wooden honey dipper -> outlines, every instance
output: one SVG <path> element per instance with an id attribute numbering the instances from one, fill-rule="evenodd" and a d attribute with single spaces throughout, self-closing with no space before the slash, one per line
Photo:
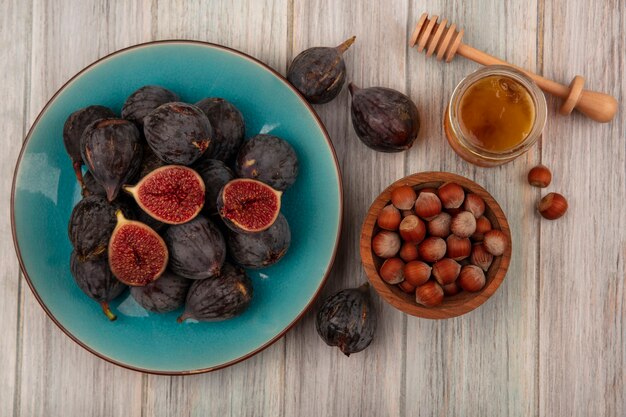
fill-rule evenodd
<path id="1" fill-rule="evenodd" d="M 456 23 L 446 27 L 448 20 L 444 19 L 437 24 L 438 16 L 434 16 L 429 19 L 428 14 L 424 13 L 417 24 L 409 42 L 410 47 L 416 46 L 419 52 L 425 51 L 426 55 L 430 56 L 436 53 L 437 60 L 441 60 L 445 57 L 445 62 L 450 62 L 457 53 L 482 65 L 506 65 L 521 71 L 531 78 L 543 91 L 564 99 L 559 111 L 562 115 L 569 115 L 574 108 L 588 117 L 598 122 L 610 122 L 617 112 L 618 103 L 616 99 L 610 95 L 583 89 L 585 80 L 582 76 L 576 75 L 569 86 L 564 85 L 538 75 L 506 62 L 461 42 L 465 30 L 457 28 Z"/>

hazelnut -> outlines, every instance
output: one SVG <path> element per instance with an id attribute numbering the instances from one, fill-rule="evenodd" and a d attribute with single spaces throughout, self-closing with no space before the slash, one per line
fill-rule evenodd
<path id="1" fill-rule="evenodd" d="M 443 302 L 444 293 L 442 288 L 437 282 L 433 281 L 428 281 L 428 282 L 416 288 L 415 294 L 417 303 L 427 307 L 433 307 L 439 305 Z"/>
<path id="2" fill-rule="evenodd" d="M 400 258 L 406 262 L 408 262 L 419 259 L 418 258 L 417 244 L 405 242 L 403 243 L 399 252 Z"/>
<path id="3" fill-rule="evenodd" d="M 442 206 L 447 209 L 459 208 L 462 205 L 465 198 L 465 192 L 461 186 L 455 183 L 450 182 L 442 184 L 437 191 L 437 195 L 441 201 Z"/>
<path id="4" fill-rule="evenodd" d="M 422 192 L 437 194 L 437 189 L 432 187 L 425 187 L 421 189 L 420 188 L 417 192 L 418 197 L 420 195 L 418 194 L 424 193 Z"/>
<path id="5" fill-rule="evenodd" d="M 383 208 L 380 212 L 378 216 L 377 221 L 378 226 L 382 229 L 393 231 L 397 230 L 400 224 L 401 220 L 401 216 L 400 212 L 397 208 L 390 204 Z"/>
<path id="6" fill-rule="evenodd" d="M 472 213 L 476 219 L 480 218 L 484 214 L 485 208 L 485 202 L 481 197 L 476 194 L 471 193 L 467 195 L 463 206 L 465 210 Z"/>
<path id="7" fill-rule="evenodd" d="M 450 235 L 450 227 L 452 216 L 446 212 L 441 212 L 427 224 L 428 233 L 432 236 L 438 237 L 445 238 Z"/>
<path id="8" fill-rule="evenodd" d="M 461 292 L 462 288 L 460 287 L 456 281 L 449 284 L 442 286 L 443 291 L 445 296 L 452 296 L 457 294 Z"/>
<path id="9" fill-rule="evenodd" d="M 568 204 L 566 198 L 560 194 L 556 193 L 549 193 L 541 199 L 537 206 L 539 213 L 545 218 L 549 220 L 554 220 L 559 218 L 563 216 L 566 212 L 568 208 Z"/>
<path id="10" fill-rule="evenodd" d="M 423 284 L 428 281 L 431 275 L 432 268 L 427 264 L 421 261 L 412 261 L 407 263 L 404 267 L 404 276 L 405 280 L 411 284 L 416 287 Z"/>
<path id="11" fill-rule="evenodd" d="M 484 271 L 487 271 L 492 263 L 493 259 L 493 255 L 489 253 L 481 243 L 478 243 L 473 245 L 470 257 L 470 263 L 479 267 Z"/>
<path id="12" fill-rule="evenodd" d="M 403 185 L 394 189 L 391 193 L 391 200 L 393 205 L 400 210 L 409 210 L 413 208 L 417 196 L 415 190 L 411 186 L 407 185 Z"/>
<path id="13" fill-rule="evenodd" d="M 449 235 L 446 241 L 447 248 L 446 257 L 450 258 L 456 261 L 459 261 L 466 258 L 470 255 L 472 247 L 471 242 L 468 238 L 461 238 L 453 234 Z"/>
<path id="14" fill-rule="evenodd" d="M 372 240 L 372 249 L 374 253 L 378 256 L 382 258 L 390 258 L 396 255 L 400 249 L 401 243 L 400 237 L 397 233 L 389 231 L 384 230 L 376 234 Z"/>
<path id="15" fill-rule="evenodd" d="M 463 211 L 453 216 L 451 222 L 450 228 L 452 233 L 459 237 L 463 238 L 467 238 L 475 232 L 476 228 L 476 220 L 473 214 L 467 211 Z"/>
<path id="16" fill-rule="evenodd" d="M 446 245 L 445 241 L 441 238 L 437 237 L 429 237 L 424 240 L 418 245 L 418 253 L 420 259 L 426 262 L 435 262 L 444 257 L 446 252 Z"/>
<path id="17" fill-rule="evenodd" d="M 432 270 L 432 274 L 436 280 L 440 285 L 446 285 L 451 283 L 455 281 L 460 273 L 461 267 L 457 262 L 449 258 L 445 258 L 438 261 L 433 265 Z"/>
<path id="18" fill-rule="evenodd" d="M 402 213 L 402 218 L 404 218 L 410 215 L 415 215 L 414 211 L 412 210 L 402 210 L 401 215 Z"/>
<path id="19" fill-rule="evenodd" d="M 414 294 L 415 292 L 416 287 L 405 280 L 398 284 L 398 287 L 404 292 L 410 294 Z"/>
<path id="20" fill-rule="evenodd" d="M 426 227 L 423 221 L 416 216 L 412 215 L 404 218 L 401 222 L 399 228 L 399 232 L 402 239 L 406 242 L 414 243 L 418 243 L 422 241 L 426 234 Z"/>
<path id="21" fill-rule="evenodd" d="M 440 213 L 442 209 L 441 202 L 439 198 L 436 194 L 428 192 L 421 192 L 417 199 L 415 203 L 415 213 L 420 217 L 426 220 L 430 221 Z"/>
<path id="22" fill-rule="evenodd" d="M 474 240 L 478 241 L 482 241 L 484 237 L 484 233 L 492 229 L 491 222 L 484 216 L 482 216 L 476 220 L 476 229 L 474 233 L 471 237 Z"/>
<path id="23" fill-rule="evenodd" d="M 483 244 L 486 251 L 495 256 L 499 256 L 503 254 L 506 249 L 508 243 L 505 233 L 500 230 L 494 229 L 487 232 L 484 236 Z"/>
<path id="24" fill-rule="evenodd" d="M 475 292 L 481 290 L 485 286 L 486 280 L 483 270 L 477 266 L 473 265 L 462 266 L 457 282 L 463 290 L 471 292 Z"/>
<path id="25" fill-rule="evenodd" d="M 393 258 L 386 259 L 380 268 L 379 274 L 383 280 L 390 284 L 398 284 L 404 280 L 404 262 L 399 258 Z"/>
<path id="26" fill-rule="evenodd" d="M 528 176 L 528 181 L 530 185 L 541 188 L 545 188 L 551 183 L 552 175 L 549 169 L 545 166 L 540 164 L 534 167 L 529 171 Z"/>

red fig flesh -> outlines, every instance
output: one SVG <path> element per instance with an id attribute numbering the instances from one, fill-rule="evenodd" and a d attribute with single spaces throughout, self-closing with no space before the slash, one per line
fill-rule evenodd
<path id="1" fill-rule="evenodd" d="M 134 186 L 127 186 L 123 188 L 134 197 L 138 205 L 149 215 L 155 219 L 168 224 L 181 224 L 189 221 L 196 217 L 204 205 L 205 193 L 205 185 L 200 175 L 195 171 L 187 167 L 175 165 L 169 165 L 158 168 L 145 176 Z"/>
<path id="2" fill-rule="evenodd" d="M 126 219 L 119 209 L 116 214 L 117 218 L 117 224 L 110 239 L 108 249 L 109 266 L 114 276 L 123 283 L 132 286 L 144 286 L 160 277 L 167 265 L 169 256 L 167 247 L 161 237 L 150 227 L 140 222 Z"/>
<path id="3" fill-rule="evenodd" d="M 280 212 L 282 192 L 274 189 L 268 185 L 259 181 L 250 179 L 235 179 L 225 184 L 218 196 L 217 206 L 218 212 L 226 225 L 234 231 L 253 233 L 264 231 L 274 224 Z"/>

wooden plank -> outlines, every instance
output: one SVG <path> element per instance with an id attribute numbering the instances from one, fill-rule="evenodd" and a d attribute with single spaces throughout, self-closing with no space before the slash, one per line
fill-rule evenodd
<path id="1" fill-rule="evenodd" d="M 148 376 L 144 399 L 146 416 L 187 416 L 224 415 L 241 416 L 282 415 L 284 376 L 284 341 L 280 340 L 257 356 L 235 366 L 208 374 L 186 377 Z M 222 44 L 253 55 L 279 71 L 284 72 L 286 60 L 288 2 L 284 0 L 273 0 L 264 2 L 241 1 L 227 2 L 185 1 L 159 2 L 156 12 L 154 34 L 157 39 L 195 39 Z"/>
<path id="2" fill-rule="evenodd" d="M 565 217 L 553 222 L 541 221 L 540 286 L 540 342 L 539 347 L 540 415 L 626 416 L 626 379 L 624 371 L 626 364 L 626 291 L 626 212 L 623 205 L 626 200 L 626 120 L 623 103 L 626 98 L 624 29 L 626 25 L 624 2 L 591 2 L 584 4 L 585 13 L 580 12 L 583 5 L 565 1 L 545 2 L 544 74 L 567 84 L 575 74 L 582 74 L 587 80 L 586 87 L 615 95 L 621 103 L 620 112 L 612 123 L 603 125 L 593 122 L 579 114 L 556 118 L 547 124 L 541 161 L 552 168 L 554 180 L 548 191 L 560 192 L 569 199 L 570 208 Z M 551 99 L 548 106 L 555 108 L 561 104 Z"/>
<path id="3" fill-rule="evenodd" d="M 10 0 L 0 1 L 0 9 L 6 11 L 0 15 L 0 58 L 4 70 L 0 72 L 0 94 L 6 107 L 0 112 L 0 123 L 5 133 L 0 171 L 0 177 L 4 179 L 0 184 L 0 192 L 4 197 L 0 203 L 0 215 L 5 221 L 0 222 L 0 236 L 4 236 L 0 243 L 0 264 L 3 266 L 0 273 L 0 332 L 3 336 L 0 340 L 0 381 L 0 415 L 7 416 L 13 414 L 18 393 L 16 382 L 19 378 L 18 348 L 19 314 L 19 293 L 21 285 L 19 267 L 14 250 L 9 222 L 11 181 L 14 167 L 27 126 L 23 122 L 27 99 L 24 93 L 28 89 L 29 78 L 27 69 L 29 62 L 29 55 L 21 52 L 30 49 L 30 29 L 32 24 L 30 3 Z"/>
<path id="4" fill-rule="evenodd" d="M 110 415 L 141 416 L 141 400 L 142 378 L 141 374 L 123 369 L 101 360 L 84 350 L 68 338 L 49 320 L 28 289 L 23 289 L 21 296 L 22 303 L 21 322 L 23 329 L 21 336 L 19 399 L 16 415 L 30 416 L 37 415 L 89 416 Z M 31 56 L 30 74 L 31 81 L 26 119 L 29 125 L 54 92 L 75 73 L 98 58 L 117 49 L 149 39 L 150 31 L 150 2 L 121 2 L 109 3 L 105 1 L 61 3 L 35 0 L 32 9 L 32 47 L 25 53 Z"/>
<path id="5" fill-rule="evenodd" d="M 314 322 L 315 307 L 287 337 L 285 415 L 317 416 L 322 415 L 349 416 L 380 415 L 401 415 L 402 403 L 401 387 L 404 351 L 403 330 L 406 317 L 374 295 L 379 321 L 376 337 L 369 349 L 346 358 L 337 348 L 328 348 L 316 333 Z M 405 87 L 406 66 L 405 53 L 407 1 L 383 2 L 372 1 L 340 2 L 322 0 L 306 1 L 297 0 L 294 4 L 292 57 L 306 48 L 316 46 L 335 46 L 354 34 L 357 41 L 345 55 L 348 80 L 361 87 L 384 86 L 404 91 Z M 333 270 L 316 308 L 323 298 L 343 288 L 357 286 L 366 280 L 360 263 L 359 252 L 360 227 L 368 208 L 377 195 L 390 183 L 404 175 L 404 154 L 379 154 L 359 142 L 351 124 L 348 92 L 345 88 L 336 100 L 328 104 L 315 107 L 329 132 L 335 146 L 342 170 L 344 185 L 344 221 L 341 242 Z"/>
<path id="6" fill-rule="evenodd" d="M 497 168 L 481 168 L 468 164 L 455 154 L 445 139 L 442 127 L 443 113 L 454 88 L 461 79 L 479 67 L 459 56 L 447 64 L 409 49 L 408 64 L 409 92 L 421 111 L 422 127 L 419 144 L 406 155 L 408 173 L 432 170 L 450 171 L 474 180 L 486 188 L 500 204 L 507 217 L 511 228 L 513 249 L 511 265 L 502 285 L 490 300 L 476 310 L 458 318 L 442 321 L 430 321 L 410 317 L 407 321 L 405 383 L 406 416 L 459 415 L 474 414 L 484 416 L 524 416 L 536 414 L 537 405 L 536 378 L 537 334 L 536 275 L 538 223 L 531 206 L 539 193 L 524 181 L 525 172 L 539 160 L 538 146 L 510 164 Z M 411 33 L 423 11 L 440 16 L 466 30 L 463 42 L 533 70 L 537 62 L 537 26 L 536 1 L 503 2 L 492 0 L 457 3 L 411 1 L 407 32 Z"/>

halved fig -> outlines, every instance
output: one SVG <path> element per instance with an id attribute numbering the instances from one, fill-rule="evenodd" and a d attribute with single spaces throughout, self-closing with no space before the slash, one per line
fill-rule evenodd
<path id="1" fill-rule="evenodd" d="M 176 165 L 168 165 L 156 169 L 144 177 L 134 186 L 124 186 L 124 190 L 131 194 L 142 210 L 155 219 L 168 224 L 184 224 L 197 216 L 204 205 L 205 193 L 205 185 L 200 175 L 195 171 L 187 167 Z"/>
<path id="2" fill-rule="evenodd" d="M 109 242 L 108 251 L 109 266 L 117 279 L 130 286 L 143 286 L 158 279 L 164 271 L 167 265 L 169 257 L 167 246 L 163 240 L 153 229 L 141 222 L 126 219 L 120 210 L 116 211 L 117 223 Z"/>
<path id="3" fill-rule="evenodd" d="M 282 192 L 277 190 L 262 182 L 250 179 L 236 179 L 227 183 L 218 194 L 217 203 L 218 213 L 228 227 L 237 232 L 256 233 L 266 230 L 275 223 L 280 211 Z"/>

